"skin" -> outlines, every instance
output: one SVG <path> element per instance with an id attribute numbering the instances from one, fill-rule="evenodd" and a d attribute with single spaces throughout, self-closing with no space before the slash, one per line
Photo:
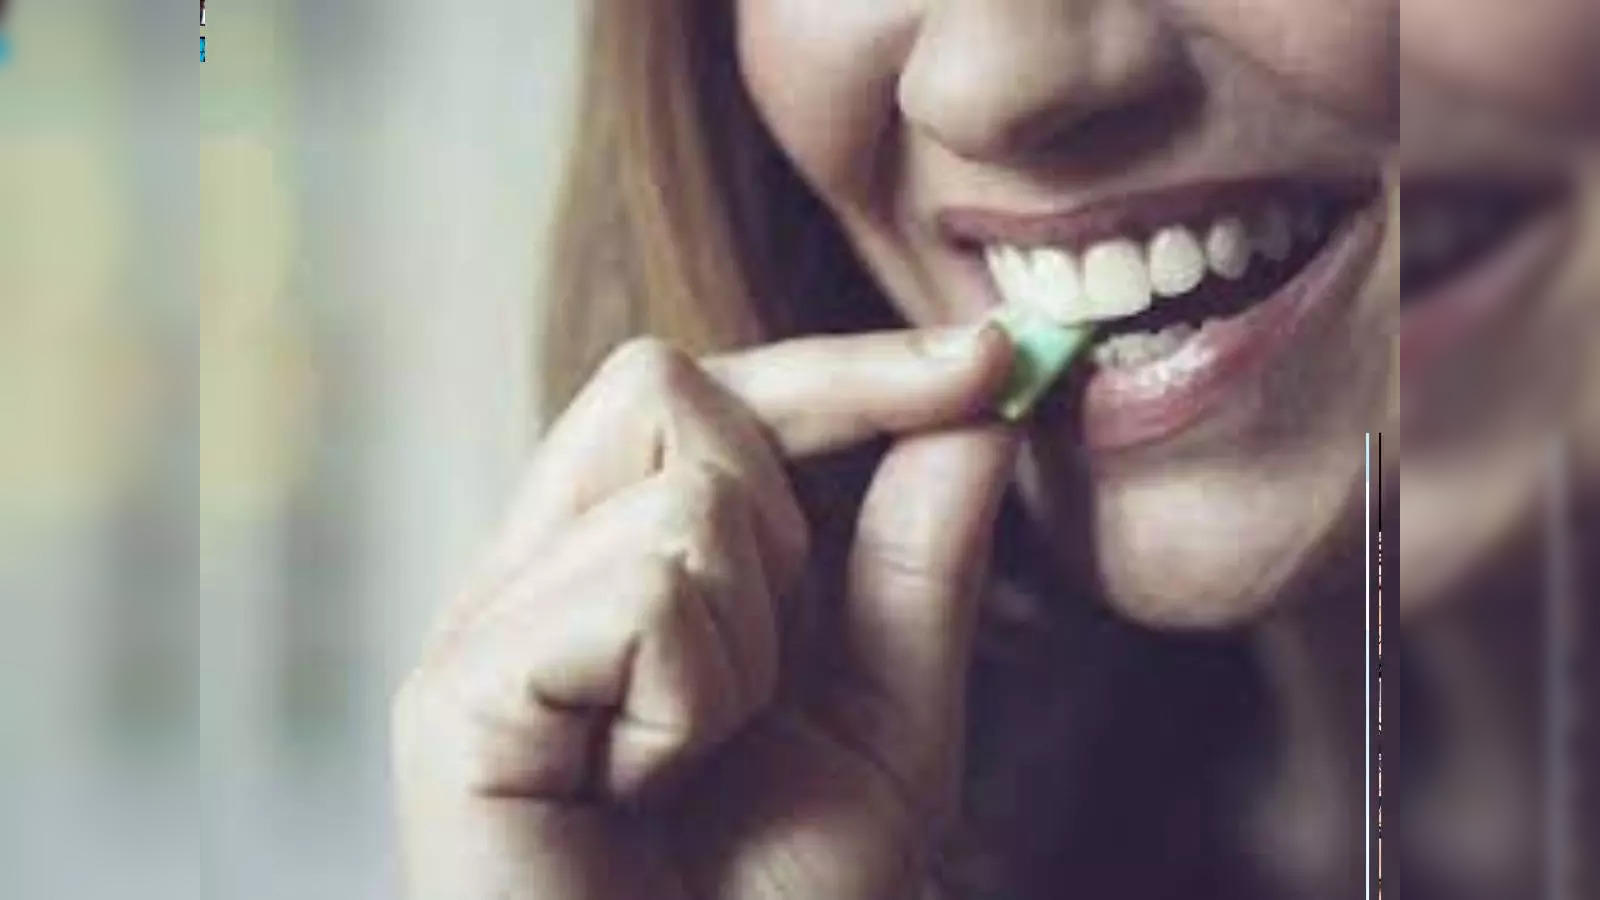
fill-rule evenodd
<path id="1" fill-rule="evenodd" d="M 1382 3 L 1220 2 L 897 2 L 862 4 L 800 0 L 747 0 L 739 4 L 740 55 L 751 95 L 778 141 L 837 218 L 904 318 L 919 326 L 974 320 L 987 309 L 959 254 L 932 230 L 933 215 L 945 207 L 975 207 L 1013 213 L 1060 209 L 1184 183 L 1286 172 L 1380 173 L 1389 148 L 1393 115 L 1392 8 Z M 1045 415 L 1033 430 L 1019 475 L 1041 529 L 1052 536 L 1065 585 L 1094 585 L 1120 612 L 1159 626 L 1216 626 L 1246 620 L 1295 592 L 1329 535 L 1348 521 L 1350 499 L 1359 491 L 1362 433 L 1381 423 L 1390 396 L 1397 232 L 1392 229 L 1356 300 L 1344 314 L 1196 427 L 1161 442 L 1085 459 L 1074 423 Z"/>
<path id="2" fill-rule="evenodd" d="M 467 590 L 447 609 L 421 663 L 397 695 L 393 715 L 396 776 L 412 894 L 419 897 L 657 898 L 900 897 L 917 888 L 934 825 L 949 815 L 958 770 L 964 678 L 993 519 L 1015 451 L 1015 435 L 1001 427 L 969 424 L 993 397 L 1009 363 L 1009 345 L 991 328 L 801 340 L 728 359 L 696 361 L 652 340 L 619 349 L 555 425 L 534 459 L 499 543 Z M 783 460 L 896 436 L 868 489 L 839 597 L 817 598 L 827 624 L 783 633 L 779 601 L 807 563 L 806 529 L 783 472 Z"/>
<path id="3" fill-rule="evenodd" d="M 883 899 L 923 897 L 926 860 L 953 808 L 962 743 L 966 673 L 997 504 L 1017 480 L 1072 585 L 1095 585 L 1115 608 L 1151 623 L 1188 627 L 1230 624 L 1287 601 L 1345 519 L 1360 476 L 1360 433 L 1383 414 L 1391 362 L 1392 236 L 1346 312 L 1222 413 L 1164 443 L 1086 461 L 1066 423 L 1047 421 L 1023 434 L 982 422 L 1007 367 L 1009 348 L 993 328 L 960 327 L 983 318 L 949 251 L 927 232 L 930 211 L 956 202 L 1017 210 L 1056 208 L 1180 182 L 1291 171 L 1378 172 L 1392 126 L 1390 6 L 1370 0 L 1335 5 L 1289 0 L 833 2 L 737 0 L 739 53 L 747 85 L 772 133 L 831 211 L 913 331 L 806 340 L 700 361 L 648 340 L 621 349 L 560 418 L 531 461 L 526 482 L 488 559 L 449 609 L 394 705 L 394 753 L 405 853 L 414 897 Z M 888 436 L 835 591 L 809 598 L 803 627 L 781 599 L 811 565 L 785 463 Z M 1105 128 L 1129 130 L 1115 154 L 1099 138 Z M 1181 107 L 1149 104 L 1170 91 Z"/>

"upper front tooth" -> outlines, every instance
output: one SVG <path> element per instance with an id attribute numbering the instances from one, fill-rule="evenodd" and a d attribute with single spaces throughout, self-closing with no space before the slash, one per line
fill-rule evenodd
<path id="1" fill-rule="evenodd" d="M 1083 321 L 1123 317 L 1135 314 L 1149 307 L 1152 299 L 1150 273 L 1145 261 L 1143 248 L 1131 240 L 1119 238 L 1100 242 L 1090 247 L 1083 258 L 1083 301 L 1078 319 Z"/>
<path id="2" fill-rule="evenodd" d="M 1198 240 L 1189 229 L 1180 225 L 1162 228 L 1151 237 L 1147 249 L 1150 283 L 1155 294 L 1164 297 L 1174 297 L 1187 293 L 1200 283 L 1206 272 L 1206 256 Z"/>
<path id="3" fill-rule="evenodd" d="M 985 253 L 987 264 L 1004 301 L 1009 304 L 1026 304 L 1032 289 L 1032 276 L 1026 261 L 1019 250 L 1010 246 L 997 244 L 988 246 Z"/>
<path id="4" fill-rule="evenodd" d="M 1281 205 L 1275 203 L 1268 206 L 1255 221 L 1254 246 L 1266 258 L 1277 263 L 1287 258 L 1292 247 L 1293 238 L 1291 221 L 1288 211 Z"/>
<path id="5" fill-rule="evenodd" d="M 1082 283 L 1076 258 L 1069 252 L 1052 248 L 1025 250 L 1013 246 L 996 244 L 986 248 L 985 257 L 992 276 L 1005 302 L 1041 316 L 1066 324 L 1075 319 L 1081 305 Z"/>
<path id="6" fill-rule="evenodd" d="M 1235 280 L 1243 276 L 1248 267 L 1251 254 L 1251 249 L 1244 224 L 1239 218 L 1230 216 L 1216 220 L 1208 229 L 1205 241 L 1206 258 L 1211 271 L 1226 279 Z"/>
<path id="7" fill-rule="evenodd" d="M 1080 305 L 1083 292 L 1078 262 L 1074 255 L 1066 250 L 1046 247 L 1034 250 L 1027 254 L 1028 268 L 1033 282 L 1032 299 L 1035 308 L 1049 317 L 1061 322 L 1069 322 Z"/>

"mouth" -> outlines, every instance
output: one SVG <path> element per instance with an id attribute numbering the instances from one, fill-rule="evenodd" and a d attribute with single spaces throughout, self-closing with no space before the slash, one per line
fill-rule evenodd
<path id="1" fill-rule="evenodd" d="M 1402 188 L 1401 378 L 1411 381 L 1475 337 L 1487 333 L 1496 321 L 1535 300 L 1539 282 L 1553 269 L 1574 229 L 1571 186 L 1559 177 L 1503 176 L 1406 176 Z"/>
<path id="2" fill-rule="evenodd" d="M 1012 305 L 1064 325 L 1093 325 L 1095 334 L 1075 373 L 1056 384 L 1053 394 L 1080 392 L 1084 441 L 1091 449 L 1108 450 L 1161 440 L 1194 425 L 1254 380 L 1250 377 L 1289 346 L 1311 313 L 1339 297 L 1351 297 L 1377 249 L 1383 229 L 1378 178 L 1342 180 L 1268 180 L 1198 186 L 1107 203 L 1059 216 L 1018 216 L 954 210 L 939 219 L 945 238 L 986 272 L 992 303 Z"/>

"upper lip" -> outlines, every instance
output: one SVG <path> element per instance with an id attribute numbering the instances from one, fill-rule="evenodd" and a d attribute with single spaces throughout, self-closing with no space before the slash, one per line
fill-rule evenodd
<path id="1" fill-rule="evenodd" d="M 1378 176 L 1340 178 L 1279 176 L 1241 180 L 1198 182 L 1129 195 L 1102 198 L 1070 209 L 1046 212 L 1009 212 L 969 207 L 949 207 L 935 214 L 935 228 L 946 241 L 968 249 L 999 243 L 1021 246 L 1056 246 L 1080 249 L 1103 239 L 1146 236 L 1162 226 L 1242 213 L 1274 200 L 1342 203 L 1367 196 L 1379 189 Z"/>

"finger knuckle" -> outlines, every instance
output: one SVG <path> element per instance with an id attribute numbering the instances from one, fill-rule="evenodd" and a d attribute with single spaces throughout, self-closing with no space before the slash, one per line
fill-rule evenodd
<path id="1" fill-rule="evenodd" d="M 738 657 L 742 674 L 758 700 L 763 701 L 771 694 L 770 683 L 775 682 L 776 635 L 769 631 L 775 625 L 746 611 L 756 607 L 769 616 L 772 599 L 765 572 L 741 568 L 746 556 L 737 548 L 756 537 L 751 530 L 758 526 L 757 500 L 750 484 L 715 464 L 700 465 L 685 476 L 695 481 L 693 524 L 682 529 L 662 557 L 672 557 L 691 583 L 679 589 L 688 593 L 688 600 L 711 607 L 738 606 L 741 611 L 728 614 L 741 621 L 721 637 L 738 645 L 728 649 Z M 738 596 L 731 604 L 713 599 L 728 592 Z"/>
<path id="2" fill-rule="evenodd" d="M 649 591 L 640 627 L 641 640 L 647 645 L 654 641 L 677 647 L 672 654 L 693 654 L 695 659 L 684 668 L 685 680 L 676 687 L 673 704 L 677 711 L 658 725 L 667 727 L 684 743 L 696 744 L 719 730 L 732 713 L 734 685 L 713 674 L 718 668 L 706 654 L 727 651 L 712 644 L 702 644 L 690 636 L 702 634 L 711 602 L 681 560 L 661 557 L 649 562 L 645 579 Z"/>
<path id="3" fill-rule="evenodd" d="M 680 393 L 687 390 L 697 373 L 696 364 L 687 354 L 662 339 L 650 335 L 630 339 L 613 351 L 602 367 L 602 377 L 614 382 L 619 382 L 636 392 L 646 396 L 656 396 Z"/>
<path id="4" fill-rule="evenodd" d="M 672 488 L 668 505 L 662 515 L 658 539 L 653 548 L 658 556 L 675 558 L 697 571 L 722 554 L 735 529 L 745 527 L 746 492 L 734 476 L 710 464 L 690 463 L 671 472 Z"/>
<path id="5" fill-rule="evenodd" d="M 642 630 L 649 632 L 668 626 L 694 601 L 695 586 L 687 568 L 683 551 L 664 550 L 647 555 L 638 565 L 636 573 L 636 591 Z"/>
<path id="6" fill-rule="evenodd" d="M 690 480 L 696 521 L 704 523 L 703 536 L 714 542 L 737 540 L 752 534 L 776 556 L 772 560 L 785 580 L 796 576 L 810 555 L 810 526 L 797 500 L 787 488 L 763 491 L 755 484 L 715 463 L 705 462 L 697 465 L 687 476 Z"/>
<path id="7" fill-rule="evenodd" d="M 739 526 L 750 505 L 748 488 L 737 476 L 721 466 L 709 461 L 698 461 L 685 468 L 684 475 L 686 500 L 696 520 L 718 529 Z"/>

